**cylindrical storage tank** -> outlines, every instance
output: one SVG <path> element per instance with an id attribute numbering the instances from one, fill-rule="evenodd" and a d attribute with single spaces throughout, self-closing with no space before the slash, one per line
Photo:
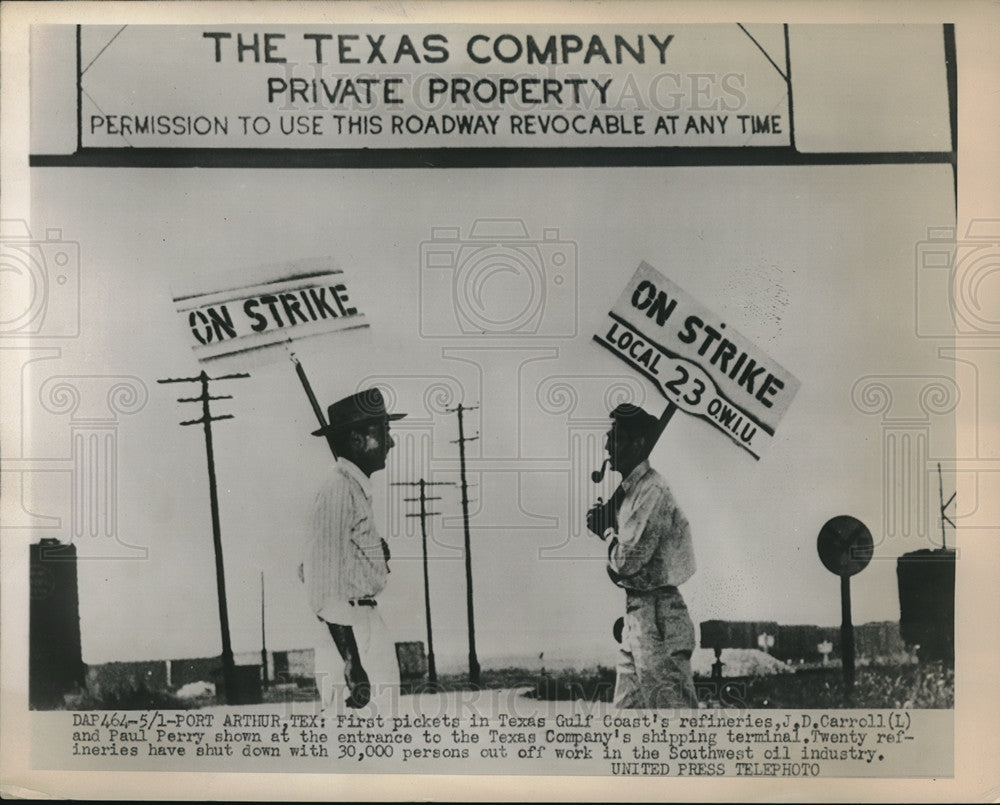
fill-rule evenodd
<path id="1" fill-rule="evenodd" d="M 77 553 L 74 545 L 61 543 L 54 538 L 46 538 L 30 546 L 29 685 L 29 706 L 33 709 L 51 709 L 62 705 L 64 694 L 82 688 L 85 682 L 85 669 L 82 661 L 77 578 Z"/>
<path id="2" fill-rule="evenodd" d="M 921 661 L 942 660 L 949 664 L 954 664 L 954 633 L 955 549 L 924 549 L 901 555 L 897 561 L 897 574 L 900 608 L 900 633 L 905 643 L 919 646 L 918 654 Z"/>

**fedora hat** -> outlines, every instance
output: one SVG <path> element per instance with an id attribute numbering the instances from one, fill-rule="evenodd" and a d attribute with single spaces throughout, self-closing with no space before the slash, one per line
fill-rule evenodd
<path id="1" fill-rule="evenodd" d="M 328 407 L 327 425 L 311 433 L 315 436 L 325 436 L 326 434 L 373 421 L 386 420 L 393 421 L 406 417 L 405 413 L 388 414 L 382 393 L 378 388 L 372 387 L 339 400 Z"/>

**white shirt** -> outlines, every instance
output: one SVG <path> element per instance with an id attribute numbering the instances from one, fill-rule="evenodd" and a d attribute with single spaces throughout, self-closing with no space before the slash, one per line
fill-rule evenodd
<path id="1" fill-rule="evenodd" d="M 664 479 L 645 461 L 637 466 L 621 484 L 625 496 L 619 510 L 617 532 L 609 533 L 608 570 L 617 585 L 629 590 L 646 591 L 665 586 L 680 586 L 695 573 L 695 561 L 689 523 L 678 507 Z"/>
<path id="2" fill-rule="evenodd" d="M 341 457 L 336 460 L 333 470 L 318 492 L 313 507 L 303 565 L 304 578 L 310 605 L 315 613 L 327 622 L 350 625 L 357 616 L 357 608 L 350 605 L 348 601 L 376 596 L 384 589 L 389 571 L 383 550 L 381 538 L 374 525 L 370 480 L 353 462 Z"/>

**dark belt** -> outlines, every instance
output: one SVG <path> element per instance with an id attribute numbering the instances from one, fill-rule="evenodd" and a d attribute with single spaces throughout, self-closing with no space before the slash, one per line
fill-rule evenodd
<path id="1" fill-rule="evenodd" d="M 669 585 L 646 590 L 641 590 L 626 588 L 627 595 L 631 597 L 650 597 L 667 594 L 678 594 L 679 590 L 676 586 Z"/>
<path id="2" fill-rule="evenodd" d="M 348 603 L 352 606 L 377 607 L 377 601 L 373 598 L 360 598 L 358 599 L 349 600 Z"/>

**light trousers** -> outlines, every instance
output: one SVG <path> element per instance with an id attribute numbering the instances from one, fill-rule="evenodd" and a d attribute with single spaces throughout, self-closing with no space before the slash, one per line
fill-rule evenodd
<path id="1" fill-rule="evenodd" d="M 399 670 L 393 642 L 387 626 L 375 607 L 358 606 L 353 608 L 350 626 L 353 630 L 363 668 L 368 676 L 373 702 L 383 701 L 398 693 L 400 683 Z M 318 636 L 315 652 L 315 668 L 316 682 L 324 711 L 334 705 L 338 710 L 345 709 L 344 701 L 350 694 L 344 675 L 345 664 L 324 621 L 320 621 L 322 637 Z"/>
<path id="2" fill-rule="evenodd" d="M 694 627 L 680 592 L 673 587 L 645 593 L 628 592 L 619 661 L 616 670 L 614 704 L 620 708 L 679 709 L 698 708 L 690 661 L 695 644 Z"/>

